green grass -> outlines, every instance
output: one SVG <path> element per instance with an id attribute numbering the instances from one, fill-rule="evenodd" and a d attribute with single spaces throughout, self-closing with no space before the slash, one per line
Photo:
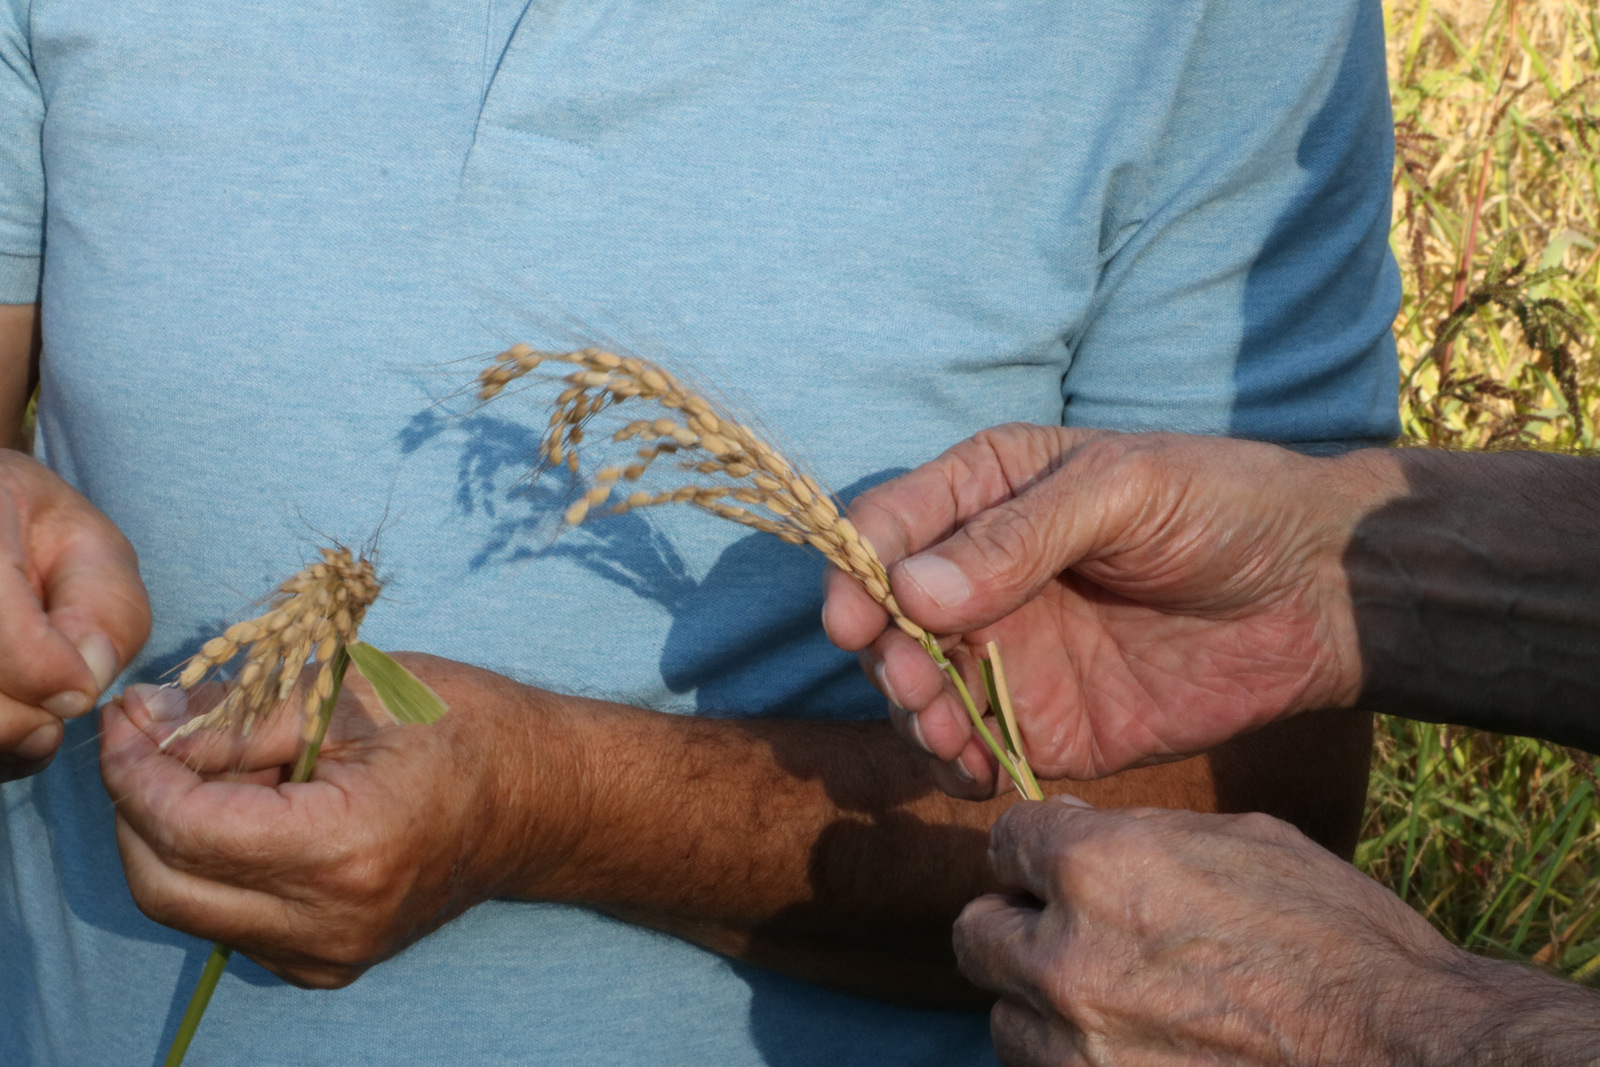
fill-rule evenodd
<path id="1" fill-rule="evenodd" d="M 1531 740 L 1391 719 L 1382 721 L 1372 779 L 1367 834 L 1357 849 L 1356 864 L 1393 889 L 1457 943 L 1492 955 L 1538 961 L 1585 979 L 1600 968 L 1600 808 L 1593 757 Z"/>

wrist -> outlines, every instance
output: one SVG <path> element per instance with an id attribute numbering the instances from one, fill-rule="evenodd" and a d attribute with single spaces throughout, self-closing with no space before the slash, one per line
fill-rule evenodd
<path id="1" fill-rule="evenodd" d="M 1391 1060 L 1426 1067 L 1486 1065 L 1497 1061 L 1480 1059 L 1483 1049 L 1478 1026 L 1484 1019 L 1500 1015 L 1501 1006 L 1494 997 L 1497 963 L 1448 945 L 1434 958 L 1422 961 L 1392 982 L 1381 1000 L 1373 1031 L 1373 1051 L 1385 1053 Z"/>
<path id="2" fill-rule="evenodd" d="M 1308 686 L 1303 706 L 1295 711 L 1358 706 L 1366 682 L 1352 586 L 1351 556 L 1364 519 L 1407 492 L 1406 481 L 1392 449 L 1365 449 L 1330 458 L 1308 458 L 1303 461 L 1312 466 L 1300 483 L 1306 512 L 1311 515 L 1314 532 L 1306 564 L 1308 599 L 1326 629 L 1322 642 L 1324 653 L 1312 684 Z"/>
<path id="3" fill-rule="evenodd" d="M 482 899 L 501 897 L 546 901 L 570 900 L 559 887 L 568 882 L 566 867 L 580 848 L 593 822 L 595 789 L 592 782 L 591 727 L 583 713 L 592 702 L 559 695 L 497 678 L 505 687 L 493 700 L 492 717 L 484 734 L 483 806 L 488 823 L 476 864 L 484 873 Z"/>

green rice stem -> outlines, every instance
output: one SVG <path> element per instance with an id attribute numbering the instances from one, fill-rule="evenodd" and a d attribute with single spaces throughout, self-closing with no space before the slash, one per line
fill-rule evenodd
<path id="1" fill-rule="evenodd" d="M 164 1067 L 177 1067 L 181 1064 L 222 973 L 225 969 L 233 951 L 231 947 L 215 942 L 164 1061 Z"/>
<path id="2" fill-rule="evenodd" d="M 1023 758 L 1019 755 L 1015 761 L 995 738 L 984 722 L 959 671 L 943 653 L 930 634 L 922 642 L 924 649 L 951 680 L 979 737 L 1022 795 L 1029 800 L 1043 800 L 1042 791 Z"/>

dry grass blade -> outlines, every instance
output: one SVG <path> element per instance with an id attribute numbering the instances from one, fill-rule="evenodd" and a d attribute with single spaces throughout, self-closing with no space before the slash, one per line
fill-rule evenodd
<path id="1" fill-rule="evenodd" d="M 234 685 L 215 708 L 183 725 L 167 742 L 196 730 L 216 726 L 232 727 L 247 732 L 291 695 L 307 665 L 319 667 L 314 683 L 306 692 L 302 709 L 306 739 L 310 741 L 317 725 L 317 711 L 335 685 L 330 664 L 338 647 L 355 643 L 363 617 L 382 589 L 373 564 L 342 547 L 322 549 L 322 560 L 299 571 L 278 588 L 261 616 L 234 624 L 221 635 L 208 641 L 182 668 L 177 685 L 190 689 L 243 653 L 243 661 Z"/>

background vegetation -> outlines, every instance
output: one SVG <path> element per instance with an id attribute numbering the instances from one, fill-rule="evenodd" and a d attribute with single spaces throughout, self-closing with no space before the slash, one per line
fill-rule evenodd
<path id="1" fill-rule="evenodd" d="M 1395 328 L 1402 360 L 1402 408 L 1406 434 L 1418 442 L 1451 447 L 1595 448 L 1600 376 L 1593 339 L 1600 334 L 1600 8 L 1591 0 L 1394 0 L 1387 6 L 1390 70 L 1397 134 L 1393 244 L 1405 277 L 1406 297 Z M 1454 940 L 1476 950 L 1532 960 L 1584 980 L 1600 972 L 1600 806 L 1593 757 L 1533 741 L 1395 720 L 1381 720 L 1370 795 L 1368 826 L 1356 862 L 1428 916 Z"/>

